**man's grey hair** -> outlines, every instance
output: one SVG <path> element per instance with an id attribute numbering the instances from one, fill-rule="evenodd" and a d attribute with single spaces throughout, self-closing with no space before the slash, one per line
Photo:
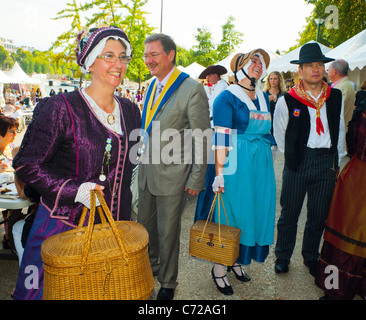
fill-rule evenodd
<path id="1" fill-rule="evenodd" d="M 174 66 L 176 63 L 176 51 L 177 51 L 175 42 L 173 40 L 171 37 L 165 34 L 161 33 L 156 33 L 146 38 L 144 42 L 145 46 L 148 43 L 156 41 L 160 41 L 160 42 L 165 53 L 168 55 L 172 49 L 174 52 L 174 57 L 172 62 Z"/>
<path id="2" fill-rule="evenodd" d="M 329 68 L 333 70 L 337 70 L 338 74 L 339 74 L 342 76 L 347 76 L 348 74 L 349 66 L 348 62 L 343 59 L 337 59 L 331 63 Z"/>

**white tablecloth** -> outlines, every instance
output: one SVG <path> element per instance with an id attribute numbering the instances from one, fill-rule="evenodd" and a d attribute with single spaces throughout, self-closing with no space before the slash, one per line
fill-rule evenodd
<path id="1" fill-rule="evenodd" d="M 33 204 L 29 200 L 21 199 L 18 196 L 18 195 L 15 184 L 11 183 L 12 184 L 5 185 L 3 184 L 0 188 L 0 208 L 5 209 L 20 209 L 28 207 Z M 3 194 L 1 194 L 1 190 L 5 189 L 6 188 L 12 191 L 10 191 Z"/>

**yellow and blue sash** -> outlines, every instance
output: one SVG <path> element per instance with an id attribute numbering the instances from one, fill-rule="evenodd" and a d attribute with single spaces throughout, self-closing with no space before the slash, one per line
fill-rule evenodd
<path id="1" fill-rule="evenodd" d="M 161 108 L 168 100 L 174 92 L 180 85 L 189 75 L 185 73 L 180 71 L 179 69 L 175 68 L 173 72 L 169 78 L 167 83 L 164 87 L 155 104 L 153 106 L 153 102 L 156 90 L 157 83 L 157 79 L 155 78 L 150 85 L 147 91 L 142 114 L 142 127 L 140 131 L 140 135 L 143 143 L 145 146 L 147 143 L 148 137 L 151 130 L 152 124 L 157 114 Z"/>

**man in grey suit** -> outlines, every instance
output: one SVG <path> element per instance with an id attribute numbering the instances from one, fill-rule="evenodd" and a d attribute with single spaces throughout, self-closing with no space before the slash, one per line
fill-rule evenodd
<path id="1" fill-rule="evenodd" d="M 145 40 L 145 47 L 144 60 L 151 74 L 155 77 L 148 88 L 144 103 L 141 135 L 143 143 L 141 161 L 139 165 L 138 180 L 139 191 L 138 212 L 138 220 L 147 230 L 149 234 L 149 255 L 153 273 L 158 276 L 161 287 L 157 296 L 157 300 L 170 300 L 174 298 L 174 291 L 177 285 L 178 265 L 181 221 L 181 216 L 184 208 L 186 191 L 191 196 L 197 195 L 204 188 L 205 176 L 207 165 L 207 150 L 209 134 L 213 132 L 210 128 L 208 102 L 203 86 L 199 83 L 175 67 L 176 53 L 176 45 L 170 37 L 164 34 L 154 34 Z"/>

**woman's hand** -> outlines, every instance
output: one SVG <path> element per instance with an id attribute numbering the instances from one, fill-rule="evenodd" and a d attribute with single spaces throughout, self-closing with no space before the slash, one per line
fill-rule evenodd
<path id="1" fill-rule="evenodd" d="M 101 192 L 101 193 L 104 198 L 104 193 L 103 192 L 104 186 L 103 186 L 96 184 L 94 188 L 94 190 L 102 191 Z"/>
<path id="2" fill-rule="evenodd" d="M 212 187 L 213 187 L 213 192 L 224 193 L 224 177 L 223 175 L 219 175 L 215 177 Z"/>
<path id="3" fill-rule="evenodd" d="M 101 191 L 101 192 L 104 197 L 104 194 L 102 190 L 104 189 L 104 186 L 99 185 L 95 183 L 87 182 L 80 185 L 79 189 L 75 198 L 75 202 L 79 202 L 81 203 L 89 209 L 90 209 L 91 206 L 90 201 L 91 200 L 90 195 L 90 191 L 93 190 L 97 190 Z M 100 203 L 98 198 L 96 198 L 96 206 L 100 206 Z"/>

